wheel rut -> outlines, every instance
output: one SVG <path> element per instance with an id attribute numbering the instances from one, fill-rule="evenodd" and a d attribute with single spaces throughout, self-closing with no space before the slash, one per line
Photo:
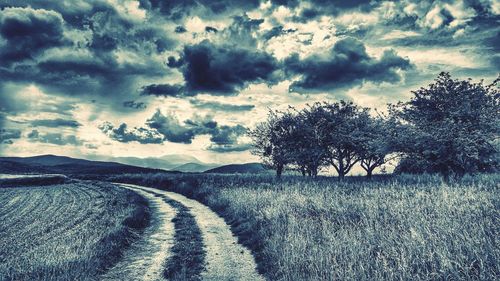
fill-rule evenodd
<path id="1" fill-rule="evenodd" d="M 215 280 L 221 281 L 228 280 L 265 280 L 257 271 L 255 261 L 250 251 L 239 243 L 224 220 L 206 206 L 196 201 L 177 193 L 141 186 L 126 184 L 119 184 L 120 186 L 134 190 L 155 203 L 157 210 L 162 208 L 170 210 L 155 222 L 163 227 L 151 231 L 158 235 L 162 233 L 164 241 L 163 246 L 156 244 L 155 250 L 137 250 L 135 256 L 147 256 L 145 260 L 154 259 L 157 263 L 145 262 L 142 267 L 131 268 L 131 272 L 139 270 L 151 272 L 142 278 L 129 280 Z M 149 264 L 154 265 L 154 270 L 146 270 Z M 148 234 L 142 240 L 148 245 Z M 134 278 L 128 274 L 126 278 Z M 134 263 L 140 263 L 140 258 Z M 171 233 L 164 234 L 165 230 Z M 123 262 L 127 264 L 126 257 Z M 161 271 L 157 268 L 161 265 Z"/>

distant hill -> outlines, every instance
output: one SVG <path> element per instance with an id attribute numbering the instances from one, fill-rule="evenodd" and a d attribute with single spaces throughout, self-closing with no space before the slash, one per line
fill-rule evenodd
<path id="1" fill-rule="evenodd" d="M 178 168 L 186 164 L 197 164 L 201 165 L 195 169 L 198 173 L 205 168 L 201 166 L 207 166 L 206 170 L 218 166 L 217 164 L 210 164 L 204 163 L 193 156 L 180 154 L 173 154 L 171 155 L 166 155 L 159 157 L 149 157 L 145 158 L 131 157 L 95 157 L 93 160 L 109 161 L 122 163 L 130 165 L 149 168 L 153 168 L 169 170 L 173 170 L 182 171 L 178 169 Z M 194 165 L 188 165 L 186 169 L 194 168 Z M 193 172 L 191 171 L 185 171 L 188 172 Z"/>
<path id="2" fill-rule="evenodd" d="M 205 171 L 205 173 L 226 173 L 224 174 L 242 173 L 240 174 L 247 173 L 254 174 L 259 173 L 263 173 L 268 172 L 268 168 L 267 170 L 261 163 L 248 163 L 244 164 L 234 164 L 226 165 L 215 168 Z"/>
<path id="3" fill-rule="evenodd" d="M 109 174 L 132 173 L 166 172 L 164 170 L 147 168 L 128 165 L 114 162 L 94 161 L 63 156 L 49 155 L 39 155 L 41 156 L 27 157 L 0 157 L 0 173 L 45 173 L 68 174 L 87 174 L 102 175 Z"/>
<path id="4" fill-rule="evenodd" d="M 210 164 L 209 164 L 189 163 L 188 163 L 181 165 L 171 169 L 172 171 L 187 172 L 201 173 L 219 166 L 220 165 Z"/>

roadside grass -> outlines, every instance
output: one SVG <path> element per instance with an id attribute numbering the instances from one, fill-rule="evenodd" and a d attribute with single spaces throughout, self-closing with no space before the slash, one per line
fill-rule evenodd
<path id="1" fill-rule="evenodd" d="M 9 185 L 0 189 L 0 280 L 98 280 L 100 274 L 117 262 L 125 248 L 137 238 L 141 230 L 147 225 L 149 218 L 149 211 L 146 200 L 133 192 L 107 183 L 80 181 L 72 181 L 66 184 L 24 187 Z M 32 181 L 27 181 L 28 185 L 32 185 Z"/>
<path id="2" fill-rule="evenodd" d="M 177 192 L 198 200 L 206 204 L 226 219 L 241 242 L 253 251 L 260 271 L 270 280 L 499 280 L 500 273 L 500 174 L 469 176 L 446 185 L 436 175 L 380 177 L 370 181 L 363 178 L 351 178 L 344 181 L 328 178 L 313 180 L 290 176 L 278 181 L 269 176 L 247 175 L 191 175 L 131 174 L 111 177 L 109 180 L 139 184 Z"/>
<path id="3" fill-rule="evenodd" d="M 187 207 L 176 201 L 164 196 L 163 200 L 177 210 L 177 216 L 173 219 L 175 230 L 175 243 L 171 250 L 172 254 L 168 259 L 165 266 L 164 275 L 167 280 L 201 280 L 201 274 L 205 267 L 205 258 L 206 254 L 204 248 L 201 231 L 198 226 L 194 217 L 189 211 Z"/>
<path id="4" fill-rule="evenodd" d="M 0 187 L 25 186 L 37 186 L 52 185 L 61 184 L 71 181 L 66 176 L 62 175 L 51 175 L 49 176 L 29 176 L 25 177 L 19 176 L 21 177 L 4 178 L 0 178 Z"/>

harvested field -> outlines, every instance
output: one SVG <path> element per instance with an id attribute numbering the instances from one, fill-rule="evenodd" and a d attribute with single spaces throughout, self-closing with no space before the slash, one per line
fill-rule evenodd
<path id="1" fill-rule="evenodd" d="M 0 189 L 0 274 L 0 280 L 95 280 L 108 268 L 114 265 L 120 258 L 124 249 L 137 237 L 148 221 L 148 209 L 146 201 L 134 192 L 104 183 L 73 181 L 72 183 L 55 185 L 20 187 L 11 186 Z"/>

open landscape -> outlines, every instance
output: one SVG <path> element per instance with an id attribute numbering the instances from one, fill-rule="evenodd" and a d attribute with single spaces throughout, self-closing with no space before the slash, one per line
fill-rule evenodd
<path id="1" fill-rule="evenodd" d="M 372 180 L 356 177 L 342 181 L 324 177 L 314 180 L 296 176 L 286 176 L 280 180 L 269 174 L 256 175 L 184 174 L 149 173 L 145 174 L 125 174 L 102 177 L 99 182 L 64 178 L 64 182 L 53 183 L 54 177 L 40 177 L 38 184 L 22 182 L 22 178 L 5 180 L 0 189 L 1 242 L 0 280 L 154 280 L 235 280 L 293 280 L 438 280 L 443 279 L 466 280 L 496 280 L 500 275 L 500 195 L 499 178 L 496 174 L 472 176 L 447 184 L 439 176 L 425 175 L 379 176 Z M 180 197 L 176 193 L 184 195 L 210 207 L 199 207 Z M 129 187 L 110 182 L 135 184 Z M 244 250 L 233 249 L 234 245 L 240 245 Z M 213 224 L 219 219 L 221 227 Z"/>
<path id="2" fill-rule="evenodd" d="M 337 280 L 500 281 L 500 0 L 119 0 L 0 0 L 0 281 L 332 281 Z"/>

